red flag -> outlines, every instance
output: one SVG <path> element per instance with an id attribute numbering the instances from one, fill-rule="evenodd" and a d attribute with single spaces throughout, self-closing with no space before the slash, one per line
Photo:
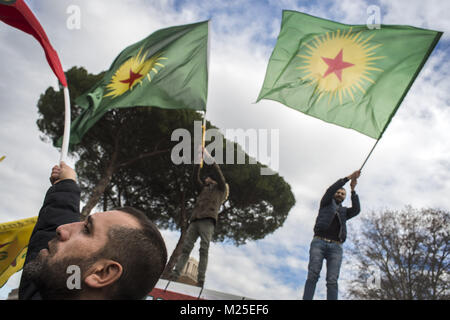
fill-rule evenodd
<path id="1" fill-rule="evenodd" d="M 63 86 L 67 87 L 66 79 L 58 55 L 51 45 L 49 40 L 46 35 L 45 32 L 37 19 L 23 0 L 0 0 L 0 20 L 35 37 L 43 47 L 48 62 L 53 71 Z"/>

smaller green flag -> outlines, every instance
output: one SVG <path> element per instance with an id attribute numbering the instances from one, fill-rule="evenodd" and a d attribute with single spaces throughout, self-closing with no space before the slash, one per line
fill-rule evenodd
<path id="1" fill-rule="evenodd" d="M 276 45 L 269 61 L 263 86 L 257 100 L 268 99 L 280 102 L 287 106 L 324 121 L 355 130 L 375 139 L 380 138 L 442 34 L 441 32 L 417 28 L 409 26 L 381 25 L 380 29 L 370 29 L 365 25 L 346 25 L 293 11 L 283 11 L 281 29 Z"/>
<path id="2" fill-rule="evenodd" d="M 76 104 L 85 109 L 72 124 L 70 143 L 75 144 L 80 142 L 84 134 L 110 109 L 140 106 L 157 107 L 168 109 L 183 109 L 206 110 L 208 72 L 207 68 L 208 42 L 208 21 L 198 23 L 172 27 L 159 30 L 142 40 L 124 49 L 114 61 L 102 80 L 86 93 L 76 99 Z M 57 144 L 61 145 L 61 138 Z"/>

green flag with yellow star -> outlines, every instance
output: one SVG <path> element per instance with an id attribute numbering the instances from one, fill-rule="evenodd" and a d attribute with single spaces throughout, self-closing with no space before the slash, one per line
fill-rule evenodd
<path id="1" fill-rule="evenodd" d="M 207 68 L 208 44 L 208 21 L 173 27 L 159 30 L 142 40 L 124 49 L 116 58 L 102 80 L 86 93 L 76 99 L 75 103 L 84 109 L 77 119 L 72 122 L 70 143 L 75 144 L 80 142 L 84 134 L 107 112 L 112 109 L 140 106 L 158 107 L 168 109 L 183 109 L 206 110 L 208 72 Z"/>
<path id="2" fill-rule="evenodd" d="M 257 100 L 266 99 L 278 101 L 292 108 L 330 123 L 355 130 L 375 139 L 379 139 L 397 110 L 406 94 L 443 33 L 409 26 L 381 25 L 379 29 L 370 29 L 365 25 L 347 25 L 315 17 L 295 11 L 283 11 L 280 34 L 268 65 L 264 82 Z"/>

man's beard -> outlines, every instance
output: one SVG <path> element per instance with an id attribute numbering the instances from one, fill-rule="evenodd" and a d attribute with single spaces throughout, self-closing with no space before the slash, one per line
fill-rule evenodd
<path id="1" fill-rule="evenodd" d="M 337 205 L 338 204 L 339 205 L 340 204 L 344 201 L 343 200 L 338 198 L 339 197 L 334 197 L 334 199 Z"/>
<path id="2" fill-rule="evenodd" d="M 25 280 L 32 281 L 37 287 L 42 299 L 56 300 L 71 299 L 78 299 L 83 291 L 82 275 L 93 263 L 96 259 L 89 259 L 77 257 L 68 257 L 49 263 L 51 255 L 47 256 L 38 255 L 36 258 L 29 262 L 24 266 L 22 276 Z M 71 273 L 67 273 L 68 269 L 71 264 L 80 267 L 80 289 L 74 288 L 69 290 L 68 281 L 69 277 L 71 277 Z"/>

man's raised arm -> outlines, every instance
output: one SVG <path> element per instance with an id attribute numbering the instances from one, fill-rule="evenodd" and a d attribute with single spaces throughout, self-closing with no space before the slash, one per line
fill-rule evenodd
<path id="1" fill-rule="evenodd" d="M 42 206 L 39 212 L 38 219 L 29 241 L 27 253 L 24 265 L 36 258 L 41 249 L 48 248 L 48 242 L 56 236 L 56 228 L 64 224 L 80 221 L 79 209 L 80 199 L 80 189 L 76 182 L 76 172 L 62 161 L 60 166 L 54 166 L 51 171 L 50 180 L 52 185 L 47 192 Z M 27 279 L 22 278 L 19 288 L 19 299 L 33 299 L 38 295 L 36 286 Z"/>
<path id="2" fill-rule="evenodd" d="M 356 179 L 360 176 L 360 171 L 358 170 L 347 176 L 338 180 L 326 190 L 326 191 L 320 202 L 320 207 L 322 207 L 326 206 L 330 203 L 333 198 L 334 194 L 341 188 L 350 180 Z"/>
<path id="3" fill-rule="evenodd" d="M 216 163 L 214 159 L 205 148 L 204 151 L 205 155 L 211 159 L 212 159 L 213 163 L 213 166 L 217 174 L 217 179 L 218 187 L 221 191 L 225 191 L 226 189 L 226 181 L 224 176 L 221 170 L 219 165 Z"/>
<path id="4" fill-rule="evenodd" d="M 356 171 L 353 176 L 349 177 L 351 178 L 351 184 L 350 182 L 351 190 L 351 197 L 352 207 L 347 209 L 347 219 L 350 219 L 354 217 L 360 213 L 360 204 L 359 197 L 356 193 L 355 188 L 357 184 L 357 180 L 359 177 L 361 173 L 360 171 Z"/>

